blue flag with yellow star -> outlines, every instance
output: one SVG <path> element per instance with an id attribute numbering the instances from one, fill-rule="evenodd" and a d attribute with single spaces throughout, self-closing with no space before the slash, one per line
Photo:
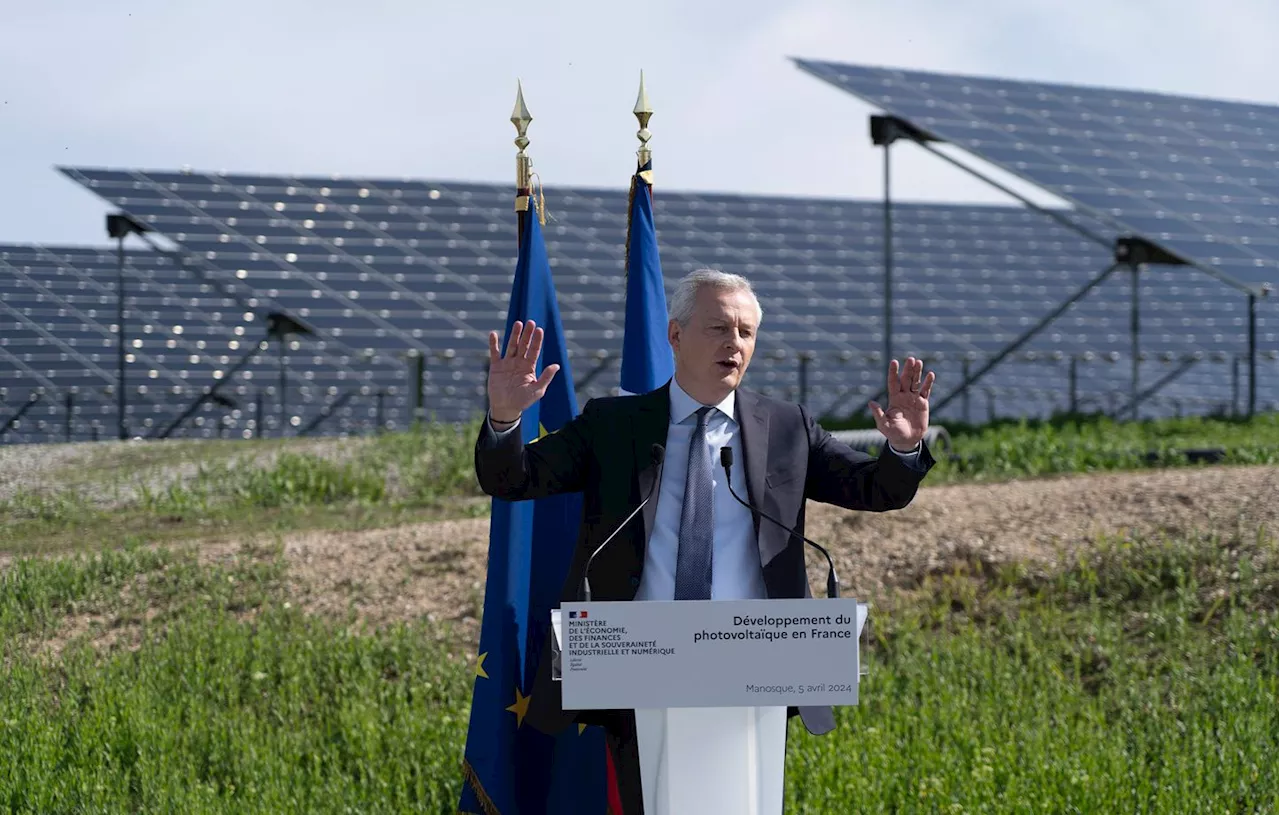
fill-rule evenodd
<path id="1" fill-rule="evenodd" d="M 459 811 L 481 815 L 606 815 L 607 765 L 603 730 L 596 727 L 572 727 L 555 738 L 539 732 L 524 721 L 541 651 L 577 539 L 582 495 L 576 493 L 529 501 L 492 500 L 489 552 L 479 652 L 475 665 L 472 705 L 464 758 L 464 782 Z M 543 398 L 523 413 L 519 430 L 526 444 L 567 424 L 578 412 L 565 339 L 535 201 L 530 195 L 528 209 L 520 213 L 521 239 L 502 346 L 504 350 L 514 322 L 532 320 L 546 332 L 537 373 L 553 362 L 561 366 Z"/>

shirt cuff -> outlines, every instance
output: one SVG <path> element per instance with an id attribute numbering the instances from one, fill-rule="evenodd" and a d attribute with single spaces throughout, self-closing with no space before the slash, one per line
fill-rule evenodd
<path id="1" fill-rule="evenodd" d="M 492 432 L 500 439 L 505 437 L 506 435 L 520 427 L 520 418 L 518 418 L 514 424 L 504 430 L 497 430 L 494 426 L 491 416 L 487 414 L 486 417 L 486 422 L 491 432 Z"/>
<path id="2" fill-rule="evenodd" d="M 922 469 L 919 465 L 919 459 L 922 448 L 922 442 L 917 442 L 916 446 L 910 451 L 904 452 L 896 450 L 892 445 L 888 445 L 889 449 L 897 456 L 909 467 L 917 470 Z"/>

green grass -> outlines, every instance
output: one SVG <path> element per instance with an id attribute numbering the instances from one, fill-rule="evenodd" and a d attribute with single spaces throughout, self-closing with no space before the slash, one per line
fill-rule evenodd
<path id="1" fill-rule="evenodd" d="M 192 442 L 153 442 L 119 448 L 116 458 L 96 456 L 74 471 L 68 490 L 20 493 L 0 504 L 0 552 L 46 552 L 85 546 L 111 546 L 131 542 L 163 542 L 195 537 L 289 531 L 307 528 L 373 528 L 419 518 L 469 516 L 486 509 L 474 475 L 473 448 L 477 425 L 431 425 L 420 431 L 338 441 L 343 453 L 312 451 L 317 439 Z M 1176 451 L 1189 447 L 1223 446 L 1228 464 L 1276 464 L 1280 431 L 1275 414 L 1247 420 L 1181 419 L 1130 424 L 1089 417 L 1061 418 L 1048 422 L 1000 422 L 985 428 L 953 428 L 954 457 L 941 455 L 926 485 L 1004 480 L 1057 474 L 1139 469 L 1186 464 Z M 109 507 L 85 497 L 92 485 L 136 484 L 134 499 Z M 184 462 L 197 464 L 194 475 L 178 478 L 172 468 Z"/>
<path id="2" fill-rule="evenodd" d="M 1155 467 L 1187 466 L 1188 460 L 1181 452 L 1190 449 L 1223 448 L 1225 465 L 1272 464 L 1280 463 L 1280 424 L 1275 413 L 1247 419 L 1223 419 L 1203 417 L 1132 422 L 1119 422 L 1096 416 L 1059 417 L 1045 421 L 1002 421 L 979 427 L 945 424 L 953 446 L 950 456 L 938 455 L 938 466 L 929 474 L 928 483 L 1010 480 L 1020 478 L 1062 474 L 1145 469 Z"/>
<path id="3" fill-rule="evenodd" d="M 152 442 L 117 448 L 118 459 L 94 455 L 68 479 L 69 488 L 50 492 L 23 491 L 0 503 L 0 552 L 32 553 L 221 536 L 267 534 L 305 529 L 369 529 L 447 517 L 471 517 L 488 509 L 473 475 L 474 426 L 434 425 L 422 431 L 340 441 L 342 455 L 302 451 L 316 439 L 189 442 Z M 94 485 L 112 498 L 119 483 L 134 488 L 134 498 L 111 505 L 85 497 Z M 185 462 L 197 465 L 194 473 L 180 478 L 171 469 Z"/>
<path id="4" fill-rule="evenodd" d="M 1277 776 L 1277 564 L 1274 538 L 1220 540 L 1200 535 L 1179 541 L 1110 542 L 1057 574 L 1038 577 L 1013 566 L 986 580 L 958 569 L 911 595 L 877 603 L 861 706 L 839 711 L 840 729 L 822 738 L 808 737 L 793 719 L 787 785 L 788 812 L 1275 812 Z M 314 619 L 290 609 L 278 552 L 250 553 L 226 566 L 200 566 L 188 551 L 128 549 L 89 557 L 19 561 L 0 576 L 0 635 L 5 677 L 0 700 L 0 806 L 14 812 L 455 812 L 472 672 L 445 630 L 416 623 L 362 633 L 345 620 Z M 38 648 L 66 615 L 126 609 L 139 631 L 136 648 L 91 649 L 73 643 L 56 659 Z"/>

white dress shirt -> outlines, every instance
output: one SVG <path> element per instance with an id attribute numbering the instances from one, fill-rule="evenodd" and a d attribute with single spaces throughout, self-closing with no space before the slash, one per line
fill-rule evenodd
<path id="1" fill-rule="evenodd" d="M 731 469 L 733 491 L 748 500 L 739 422 L 735 418 L 735 392 L 730 392 L 708 415 L 706 441 L 712 449 L 713 506 L 714 532 L 711 599 L 767 599 L 752 513 L 730 494 L 719 455 L 722 446 L 732 447 L 735 465 Z M 697 423 L 696 413 L 703 405 L 688 395 L 673 377 L 669 388 L 670 416 L 654 526 L 645 550 L 645 561 L 635 600 L 673 600 L 675 591 L 675 575 L 690 442 Z M 905 453 L 889 448 L 910 466 L 916 466 L 920 448 L 918 444 L 915 450 Z M 500 437 L 520 426 L 518 421 L 512 427 L 496 432 Z"/>
<path id="2" fill-rule="evenodd" d="M 739 424 L 735 418 L 735 393 L 731 393 L 708 414 L 706 441 L 712 450 L 714 541 L 713 545 L 711 599 L 761 599 L 767 597 L 751 511 L 735 500 L 729 491 L 723 467 L 719 465 L 719 448 L 730 445 L 738 464 L 731 469 L 734 491 L 743 498 L 747 497 Z M 646 550 L 641 580 L 635 600 L 672 600 L 675 592 L 675 575 L 690 442 L 697 425 L 696 411 L 703 405 L 687 394 L 673 378 L 670 388 L 670 417 L 654 525 Z"/>

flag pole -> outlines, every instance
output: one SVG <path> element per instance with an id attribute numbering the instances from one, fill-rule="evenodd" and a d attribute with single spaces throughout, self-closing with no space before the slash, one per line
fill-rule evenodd
<path id="1" fill-rule="evenodd" d="M 516 128 L 518 134 L 514 142 L 518 149 L 516 160 L 516 195 L 514 209 L 518 212 L 528 211 L 531 191 L 532 161 L 525 151 L 529 143 L 526 133 L 532 118 L 523 97 L 522 84 L 518 79 L 517 96 L 510 120 Z M 518 241 L 523 241 L 523 218 L 518 218 Z"/>
<path id="2" fill-rule="evenodd" d="M 652 172 L 645 167 L 651 162 L 651 152 L 648 146 L 651 134 L 648 128 L 648 122 L 653 113 L 648 97 L 644 81 L 643 71 L 641 71 L 639 92 L 633 112 L 640 125 L 640 130 L 636 133 L 640 143 L 640 147 L 637 152 L 637 162 L 638 170 L 649 184 L 652 184 Z"/>
<path id="3" fill-rule="evenodd" d="M 637 169 L 631 180 L 628 199 L 627 239 L 624 248 L 624 273 L 629 275 L 630 261 L 630 250 L 632 223 L 632 211 L 638 183 L 644 183 L 651 188 L 653 183 L 652 154 L 648 144 L 652 134 L 647 125 L 653 113 L 647 94 L 642 69 L 640 77 L 640 85 L 633 113 L 636 117 L 640 127 L 636 134 L 640 144 L 636 154 L 637 158 Z"/>

